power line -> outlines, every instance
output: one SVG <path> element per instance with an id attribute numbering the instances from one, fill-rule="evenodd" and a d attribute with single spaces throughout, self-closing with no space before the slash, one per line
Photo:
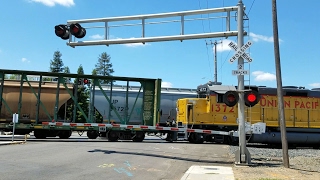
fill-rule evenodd
<path id="1" fill-rule="evenodd" d="M 204 24 L 202 19 L 202 21 L 203 32 L 205 33 Z M 199 9 L 203 9 L 201 8 L 201 4 L 200 0 L 198 0 L 199 4 Z M 201 13 L 201 18 L 202 18 L 202 14 Z"/>
<path id="2" fill-rule="evenodd" d="M 253 0 L 252 4 L 251 5 L 247 15 L 249 15 L 250 12 L 252 7 L 253 7 L 253 5 L 255 1 L 256 0 Z"/>
<path id="3" fill-rule="evenodd" d="M 212 77 L 212 70 L 209 58 L 209 52 L 207 44 L 207 42 L 205 39 L 206 44 L 207 56 L 207 60 L 209 65 L 210 75 L 210 80 Z M 204 23 L 202 19 L 202 22 L 203 32 L 205 33 Z M 200 0 L 198 0 L 199 4 L 199 9 L 203 9 L 201 8 L 201 4 Z M 210 25 L 209 26 L 210 31 L 211 33 Z M 201 18 L 202 18 L 202 14 L 201 13 Z M 209 19 L 209 24 L 210 24 L 210 20 Z M 207 3 L 207 7 L 208 9 L 208 5 Z M 212 50 L 212 45 L 211 48 Z M 209 18 L 209 15 L 208 16 Z"/>
<path id="4" fill-rule="evenodd" d="M 210 19 L 208 19 L 209 25 L 209 32 L 211 32 L 211 28 Z M 207 1 L 207 10 L 209 8 L 208 4 L 208 0 Z M 207 14 L 208 16 L 208 18 L 210 18 L 209 14 Z"/>

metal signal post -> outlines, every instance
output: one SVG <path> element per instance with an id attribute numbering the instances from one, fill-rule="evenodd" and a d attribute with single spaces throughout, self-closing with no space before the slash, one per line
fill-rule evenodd
<path id="1" fill-rule="evenodd" d="M 244 110 L 245 106 L 244 93 L 244 76 L 245 75 L 241 74 L 238 77 L 238 89 L 239 93 L 238 110 L 238 119 L 239 125 L 238 129 L 239 133 L 239 149 L 240 150 L 236 151 L 235 156 L 236 164 L 251 164 L 251 157 L 250 153 L 246 147 L 246 142 L 245 121 L 245 115 Z M 243 24 L 244 6 L 242 0 L 239 0 L 238 5 L 238 15 L 237 19 L 238 25 L 238 47 L 242 47 L 244 43 L 243 28 Z M 238 60 L 238 66 L 244 67 L 244 60 L 242 56 L 240 56 Z"/>

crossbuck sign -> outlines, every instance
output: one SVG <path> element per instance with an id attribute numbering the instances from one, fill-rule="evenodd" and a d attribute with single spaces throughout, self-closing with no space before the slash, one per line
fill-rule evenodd
<path id="1" fill-rule="evenodd" d="M 253 42 L 249 41 L 245 44 L 240 48 L 239 48 L 235 43 L 231 42 L 227 45 L 236 51 L 236 52 L 229 60 L 229 61 L 231 64 L 235 61 L 240 57 L 241 57 L 247 60 L 249 63 L 252 62 L 252 58 L 244 52 L 253 44 L 251 43 Z"/>

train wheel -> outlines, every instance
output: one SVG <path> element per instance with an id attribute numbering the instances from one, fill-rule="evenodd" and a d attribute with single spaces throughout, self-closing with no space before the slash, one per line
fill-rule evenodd
<path id="1" fill-rule="evenodd" d="M 142 142 L 143 141 L 145 137 L 145 133 L 143 132 L 136 132 L 136 133 L 133 139 L 133 142 Z"/>
<path id="2" fill-rule="evenodd" d="M 188 139 L 189 143 L 195 143 L 194 138 L 190 137 L 192 136 L 191 132 L 189 135 L 188 133 Z"/>
<path id="3" fill-rule="evenodd" d="M 114 142 L 118 141 L 119 138 L 117 132 L 114 131 L 110 131 L 108 134 L 108 140 L 112 142 Z"/>
<path id="4" fill-rule="evenodd" d="M 232 140 L 231 137 L 228 136 L 224 136 L 223 139 L 223 144 L 226 144 L 231 145 L 232 144 Z"/>
<path id="5" fill-rule="evenodd" d="M 201 136 L 201 134 L 196 133 L 192 133 L 190 134 L 188 139 L 190 143 L 198 144 L 202 144 L 204 141 L 204 140 Z"/>
<path id="6" fill-rule="evenodd" d="M 58 136 L 59 136 L 60 139 L 67 139 L 71 136 L 72 132 L 73 131 L 60 131 Z"/>
<path id="7" fill-rule="evenodd" d="M 98 133 L 95 131 L 87 131 L 87 137 L 90 139 L 96 139 L 98 137 Z"/>
<path id="8" fill-rule="evenodd" d="M 35 138 L 38 139 L 46 139 L 46 132 L 42 130 L 35 130 L 34 133 Z"/>
<path id="9" fill-rule="evenodd" d="M 167 135 L 167 136 L 165 140 L 169 142 L 173 142 L 173 136 L 172 132 L 168 132 Z"/>

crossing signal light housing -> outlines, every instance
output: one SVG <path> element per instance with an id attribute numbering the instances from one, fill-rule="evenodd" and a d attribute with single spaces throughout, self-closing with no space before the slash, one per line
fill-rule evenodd
<path id="1" fill-rule="evenodd" d="M 238 93 L 235 91 L 227 91 L 223 96 L 223 101 L 227 106 L 232 107 L 236 105 L 238 103 L 239 97 Z"/>
<path id="2" fill-rule="evenodd" d="M 254 90 L 250 91 L 248 91 L 244 93 L 244 97 L 245 105 L 248 107 L 252 107 L 256 105 L 259 101 L 260 100 L 260 96 L 258 92 Z M 235 91 L 228 91 L 224 94 L 223 99 L 223 101 L 227 106 L 232 107 L 236 105 L 238 103 L 239 99 L 239 94 Z"/>
<path id="3" fill-rule="evenodd" d="M 78 85 L 82 85 L 83 83 L 82 79 L 80 77 L 78 80 Z"/>
<path id="4" fill-rule="evenodd" d="M 86 31 L 85 28 L 83 28 L 80 24 L 76 23 L 75 24 L 71 24 L 70 26 L 70 30 L 71 34 L 75 36 L 77 38 L 82 38 L 86 35 Z"/>
<path id="5" fill-rule="evenodd" d="M 70 39 L 69 38 L 70 34 L 69 29 L 67 25 L 59 24 L 61 25 L 56 25 L 55 28 L 55 33 L 56 35 L 64 40 Z"/>
<path id="6" fill-rule="evenodd" d="M 259 102 L 260 98 L 260 96 L 258 92 L 253 90 L 252 91 L 246 92 L 244 95 L 245 104 L 246 106 L 251 107 L 255 105 Z"/>
<path id="7" fill-rule="evenodd" d="M 83 82 L 85 84 L 89 84 L 90 82 L 90 80 L 88 79 L 84 79 Z"/>

